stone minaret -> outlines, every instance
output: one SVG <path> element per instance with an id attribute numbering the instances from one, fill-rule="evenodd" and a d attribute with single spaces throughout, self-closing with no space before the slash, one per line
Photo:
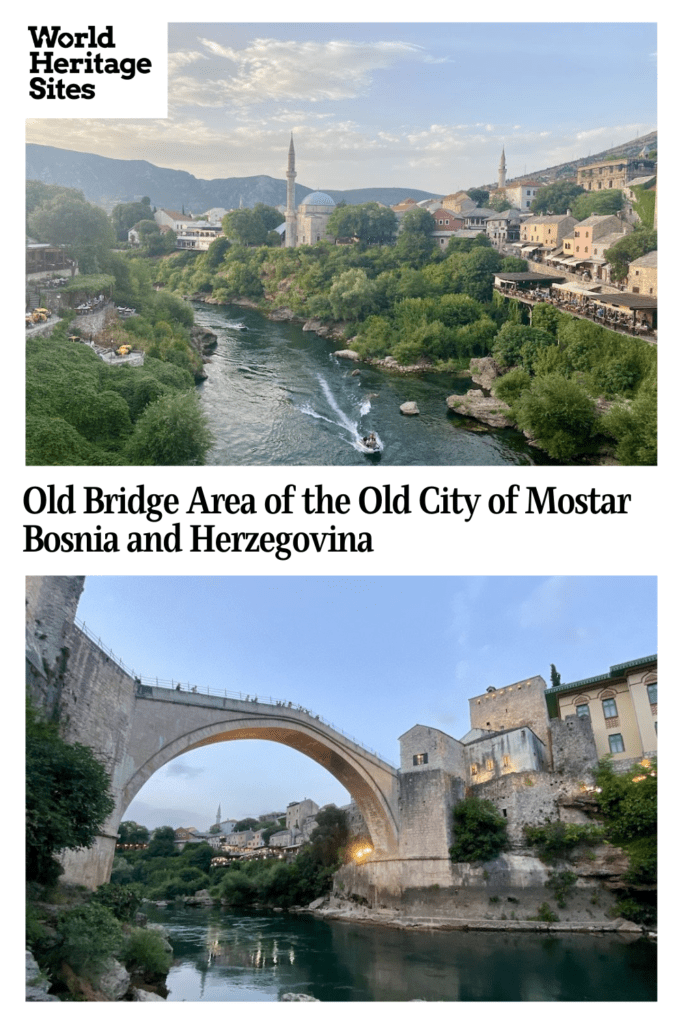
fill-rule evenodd
<path id="1" fill-rule="evenodd" d="M 221 817 L 221 805 L 219 804 L 218 806 L 215 825 L 220 825 Z"/>
<path id="2" fill-rule="evenodd" d="M 296 221 L 295 198 L 295 180 L 296 176 L 295 163 L 295 153 L 292 134 L 290 139 L 290 143 L 286 176 L 287 180 L 287 202 L 285 214 L 285 221 L 286 225 L 285 234 L 285 243 L 286 247 L 295 247 L 296 243 Z"/>
<path id="3" fill-rule="evenodd" d="M 506 168 L 504 147 L 503 147 L 499 166 L 498 175 L 498 188 L 502 190 L 505 186 L 506 172 Z"/>

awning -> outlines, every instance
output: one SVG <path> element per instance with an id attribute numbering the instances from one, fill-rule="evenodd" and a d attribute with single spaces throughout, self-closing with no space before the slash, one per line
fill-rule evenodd
<path id="1" fill-rule="evenodd" d="M 602 265 L 606 264 L 607 261 L 601 258 L 597 257 L 592 257 L 589 262 L 593 263 L 594 264 Z"/>
<path id="2" fill-rule="evenodd" d="M 527 252 L 529 252 L 537 250 L 541 246 L 537 244 L 535 245 L 523 245 L 522 247 L 522 251 Z"/>

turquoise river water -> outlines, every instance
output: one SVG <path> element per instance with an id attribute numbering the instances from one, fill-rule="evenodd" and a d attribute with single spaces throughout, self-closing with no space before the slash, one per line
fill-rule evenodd
<path id="1" fill-rule="evenodd" d="M 656 999 L 656 944 L 644 938 L 627 939 L 610 935 L 418 931 L 408 931 L 367 924 L 320 920 L 310 916 L 281 913 L 232 914 L 218 908 L 170 906 L 150 909 L 149 918 L 164 924 L 169 929 L 176 959 L 167 979 L 168 1001 L 277 1001 L 284 992 L 304 993 L 321 1001 L 648 1001 Z"/>
<path id="2" fill-rule="evenodd" d="M 271 321 L 251 309 L 194 303 L 196 323 L 210 327 L 218 336 L 218 347 L 206 367 L 209 377 L 198 389 L 217 442 L 206 460 L 213 465 L 514 465 L 551 464 L 550 458 L 527 444 L 523 436 L 515 430 L 465 426 L 465 421 L 447 411 L 447 395 L 467 392 L 473 382 L 450 374 L 397 374 L 360 364 L 360 375 L 351 376 L 355 364 L 331 355 L 343 345 L 325 340 L 295 324 Z M 358 440 L 373 430 L 378 436 L 383 450 L 377 455 L 364 454 L 358 447 Z M 406 401 L 417 401 L 420 416 L 403 416 L 398 407 Z"/>

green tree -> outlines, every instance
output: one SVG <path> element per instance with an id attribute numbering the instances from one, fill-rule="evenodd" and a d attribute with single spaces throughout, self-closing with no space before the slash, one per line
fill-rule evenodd
<path id="1" fill-rule="evenodd" d="M 489 199 L 488 208 L 500 213 L 513 208 L 512 203 L 506 198 L 505 193 L 501 193 L 493 196 Z"/>
<path id="2" fill-rule="evenodd" d="M 470 188 L 466 194 L 480 207 L 486 207 L 490 194 L 488 190 L 479 188 Z"/>
<path id="3" fill-rule="evenodd" d="M 141 201 L 118 204 L 113 208 L 111 215 L 112 224 L 118 241 L 127 241 L 128 231 L 138 222 L 144 220 L 153 220 L 153 214 L 151 209 L 149 197 L 144 197 Z"/>
<path id="4" fill-rule="evenodd" d="M 569 180 L 563 180 L 541 187 L 536 194 L 531 206 L 532 213 L 545 213 L 553 215 L 563 215 L 570 208 L 575 199 L 585 193 L 584 187 Z"/>
<path id="5" fill-rule="evenodd" d="M 487 247 L 477 247 L 463 256 L 461 266 L 461 278 L 462 290 L 471 297 L 481 302 L 490 302 L 493 292 L 494 273 L 500 270 L 502 263 L 502 256 L 494 249 Z"/>
<path id="6" fill-rule="evenodd" d="M 67 197 L 58 197 L 34 209 L 29 218 L 29 232 L 41 241 L 64 246 L 78 260 L 81 273 L 98 273 L 107 250 L 114 244 L 114 233 L 108 217 L 103 210 L 89 203 Z"/>
<path id="7" fill-rule="evenodd" d="M 55 199 L 70 199 L 85 202 L 85 196 L 81 190 L 58 185 L 50 184 L 35 180 L 26 180 L 26 209 L 27 217 L 35 208 L 49 203 Z"/>
<path id="8" fill-rule="evenodd" d="M 233 832 L 237 832 L 249 830 L 257 830 L 261 824 L 258 820 L 252 817 L 247 817 L 235 823 L 233 827 Z"/>
<path id="9" fill-rule="evenodd" d="M 601 420 L 601 430 L 617 440 L 616 457 L 621 465 L 657 465 L 657 382 L 656 375 L 654 371 L 641 385 L 633 401 L 616 403 Z"/>
<path id="10" fill-rule="evenodd" d="M 334 806 L 322 809 L 316 816 L 316 827 L 311 834 L 310 841 L 310 853 L 313 859 L 323 866 L 328 868 L 337 866 L 342 862 L 349 837 L 348 819 L 344 811 Z"/>
<path id="11" fill-rule="evenodd" d="M 602 816 L 605 822 L 608 838 L 618 844 L 628 844 L 632 841 L 656 837 L 657 825 L 657 763 L 647 761 L 633 767 L 624 773 L 614 771 L 611 756 L 602 759 L 594 773 L 597 790 L 596 799 Z"/>
<path id="12" fill-rule="evenodd" d="M 149 842 L 149 832 L 147 828 L 133 821 L 125 821 L 120 823 L 118 831 L 117 843 L 121 845 L 143 845 Z"/>
<path id="13" fill-rule="evenodd" d="M 406 262 L 415 267 L 419 267 L 429 260 L 435 250 L 435 240 L 432 235 L 435 228 L 433 217 L 427 210 L 419 207 L 410 210 L 404 215 L 400 223 L 400 231 L 396 245 L 396 254 L 399 259 Z"/>
<path id="14" fill-rule="evenodd" d="M 213 442 L 213 437 L 208 426 L 206 417 L 194 392 L 185 392 L 165 396 L 148 406 L 138 419 L 125 450 L 127 460 L 130 465 L 203 465 L 207 454 Z"/>
<path id="15" fill-rule="evenodd" d="M 622 209 L 624 202 L 624 195 L 621 189 L 604 190 L 585 192 L 574 199 L 570 206 L 572 214 L 577 220 L 581 221 L 592 215 L 610 215 L 618 213 Z"/>
<path id="16" fill-rule="evenodd" d="M 175 834 L 173 828 L 169 826 L 163 826 L 154 830 L 145 855 L 149 858 L 167 857 L 176 853 L 175 840 Z"/>
<path id="17" fill-rule="evenodd" d="M 377 285 L 368 278 L 365 271 L 359 268 L 347 270 L 334 280 L 329 290 L 329 302 L 332 314 L 335 319 L 342 320 L 348 319 L 362 320 L 376 309 L 377 303 Z"/>
<path id="18" fill-rule="evenodd" d="M 605 252 L 605 259 L 611 264 L 611 277 L 617 281 L 624 281 L 628 274 L 629 264 L 634 260 L 657 249 L 657 233 L 654 229 L 640 228 L 626 235 Z"/>
<path id="19" fill-rule="evenodd" d="M 550 673 L 551 677 L 551 685 L 554 687 L 560 685 L 561 676 L 553 663 L 550 667 L 551 671 Z"/>
<path id="20" fill-rule="evenodd" d="M 105 768 L 96 758 L 91 749 L 81 744 L 70 744 L 60 737 L 57 724 L 41 721 L 29 701 L 26 716 L 26 870 L 28 879 L 44 883 L 54 882 L 62 870 L 54 856 L 64 850 L 91 846 L 114 807 L 109 787 L 109 779 Z"/>
<path id="21" fill-rule="evenodd" d="M 528 390 L 523 391 L 515 408 L 515 413 L 518 425 L 530 434 L 543 449 L 554 458 L 564 462 L 591 450 L 591 443 L 596 431 L 596 420 L 594 404 L 587 392 L 576 382 L 565 378 L 558 373 L 551 373 L 543 377 L 536 377 Z"/>
<path id="22" fill-rule="evenodd" d="M 509 846 L 505 819 L 490 801 L 474 797 L 462 799 L 454 808 L 452 816 L 453 828 L 453 844 L 449 849 L 450 857 L 453 862 L 470 862 L 494 860 Z"/>

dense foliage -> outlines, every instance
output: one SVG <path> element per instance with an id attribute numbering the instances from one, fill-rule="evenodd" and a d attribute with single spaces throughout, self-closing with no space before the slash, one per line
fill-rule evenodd
<path id="1" fill-rule="evenodd" d="M 559 860 L 566 859 L 579 848 L 585 846 L 591 846 L 603 841 L 605 833 L 602 826 L 589 824 L 585 825 L 565 822 L 558 820 L 548 821 L 544 825 L 536 826 L 527 825 L 523 828 L 527 844 L 535 848 L 541 860 L 549 864 Z"/>
<path id="2" fill-rule="evenodd" d="M 651 924 L 656 918 L 657 846 L 657 763 L 646 759 L 623 773 L 614 771 L 611 756 L 601 760 L 594 774 L 597 789 L 596 797 L 608 840 L 623 848 L 629 854 L 629 868 L 625 877 L 626 887 L 616 909 L 617 913 L 638 923 Z"/>
<path id="3" fill-rule="evenodd" d="M 109 789 L 109 780 L 105 769 L 89 748 L 81 744 L 70 744 L 62 739 L 55 724 L 42 721 L 29 703 L 26 718 L 26 868 L 28 880 L 44 883 L 54 882 L 61 872 L 61 868 L 54 856 L 63 850 L 91 846 L 114 805 Z"/>
<path id="4" fill-rule="evenodd" d="M 469 797 L 459 802 L 453 809 L 453 844 L 449 849 L 450 859 L 455 862 L 472 862 L 493 860 L 509 847 L 505 819 L 490 801 L 474 797 Z"/>
<path id="5" fill-rule="evenodd" d="M 641 227 L 626 235 L 605 252 L 605 258 L 611 265 L 611 275 L 614 280 L 619 281 L 625 280 L 628 274 L 629 264 L 636 259 L 657 249 L 657 231 L 651 228 Z"/>
<path id="6" fill-rule="evenodd" d="M 35 338 L 26 342 L 26 461 L 28 465 L 102 465 L 151 464 L 155 459 L 162 464 L 201 464 L 212 440 L 193 388 L 194 380 L 188 369 L 153 357 L 146 359 L 144 367 L 108 366 L 90 348 L 70 341 L 65 337 L 68 327 L 59 324 L 49 339 Z"/>

